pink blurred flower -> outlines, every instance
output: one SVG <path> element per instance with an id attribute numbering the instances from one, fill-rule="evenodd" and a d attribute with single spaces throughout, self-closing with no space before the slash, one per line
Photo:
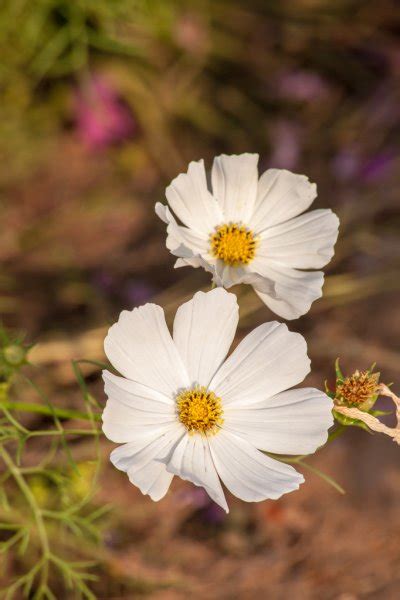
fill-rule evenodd
<path id="1" fill-rule="evenodd" d="M 135 123 L 128 107 L 124 105 L 117 93 L 105 80 L 98 76 L 94 76 L 76 91 L 75 100 L 75 107 L 76 125 L 79 136 L 86 145 L 95 149 L 103 148 L 127 138 L 135 131 Z"/>

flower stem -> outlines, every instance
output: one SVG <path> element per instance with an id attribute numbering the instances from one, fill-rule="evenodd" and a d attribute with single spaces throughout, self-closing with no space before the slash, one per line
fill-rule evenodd
<path id="1" fill-rule="evenodd" d="M 37 525 L 37 529 L 42 548 L 44 558 L 47 559 L 49 555 L 49 546 L 48 539 L 41 511 L 38 506 L 35 498 L 30 488 L 9 454 L 5 448 L 0 445 L 0 454 L 18 486 L 30 507 Z"/>
<path id="2" fill-rule="evenodd" d="M 89 421 L 93 420 L 100 421 L 102 416 L 97 414 L 90 415 L 84 412 L 76 410 L 53 407 L 52 409 L 47 406 L 41 404 L 0 400 L 0 409 L 2 408 L 21 412 L 25 412 L 39 414 L 51 417 L 57 417 L 64 420 L 73 419 Z"/>

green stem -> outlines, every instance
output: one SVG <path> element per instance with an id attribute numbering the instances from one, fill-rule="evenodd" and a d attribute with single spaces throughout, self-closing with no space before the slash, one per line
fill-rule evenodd
<path id="1" fill-rule="evenodd" d="M 311 472 L 318 476 L 337 490 L 339 493 L 344 495 L 346 493 L 344 489 L 332 478 L 323 472 L 307 463 L 301 460 L 299 460 L 297 464 L 307 469 Z"/>
<path id="2" fill-rule="evenodd" d="M 347 428 L 343 425 L 339 425 L 334 431 L 329 434 L 328 438 L 327 443 L 331 442 L 338 437 L 343 434 L 346 429 Z"/>
<path id="3" fill-rule="evenodd" d="M 47 406 L 39 404 L 24 402 L 19 402 L 0 400 L 0 409 L 3 408 L 23 412 L 39 414 L 51 417 L 57 417 L 64 420 L 73 419 L 89 421 L 93 419 L 97 421 L 101 421 L 101 415 L 97 414 L 90 415 L 87 413 L 81 411 L 70 409 L 58 408 L 54 407 L 51 409 Z"/>
<path id="4" fill-rule="evenodd" d="M 48 559 L 50 551 L 46 530 L 41 511 L 37 504 L 34 496 L 30 488 L 9 454 L 4 446 L 0 446 L 0 454 L 24 496 L 32 511 L 37 527 L 37 529 L 43 552 L 43 558 Z"/>
<path id="5" fill-rule="evenodd" d="M 44 436 L 45 437 L 68 435 L 84 436 L 85 435 L 98 435 L 98 430 L 82 429 L 63 429 L 62 431 L 56 430 L 30 431 L 26 437 L 28 438 Z"/>

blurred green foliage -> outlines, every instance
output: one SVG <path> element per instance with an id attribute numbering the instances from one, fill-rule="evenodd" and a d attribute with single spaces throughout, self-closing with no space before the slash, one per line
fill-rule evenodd
<path id="1" fill-rule="evenodd" d="M 0 456 L 4 467 L 0 479 L 0 553 L 4 555 L 2 582 L 2 597 L 9 599 L 21 597 L 52 600 L 59 597 L 62 589 L 85 598 L 95 598 L 87 584 L 97 578 L 89 571 L 95 564 L 96 545 L 101 539 L 101 531 L 98 522 L 107 510 L 107 506 L 96 507 L 93 502 L 100 463 L 98 444 L 97 405 L 88 392 L 78 365 L 73 365 L 83 394 L 85 410 L 66 413 L 49 400 L 35 383 L 21 372 L 29 349 L 19 340 L 10 340 L 9 335 L 1 328 L 0 333 L 1 344 L 0 361 L 2 381 L 0 385 Z M 97 456 L 95 460 L 76 463 L 70 442 L 86 436 L 94 439 Z M 22 379 L 37 392 L 36 404 L 15 402 L 15 386 Z M 23 415 L 30 412 L 46 415 L 52 422 L 52 426 L 42 427 L 28 426 Z M 76 418 L 89 424 L 87 428 L 71 427 L 64 428 L 63 420 Z"/>
<path id="2" fill-rule="evenodd" d="M 0 7 L 0 82 L 3 114 L 0 133 L 2 164 L 7 156 L 7 169 L 1 168 L 0 174 L 7 178 L 20 173 L 23 166 L 37 161 L 40 148 L 71 121 L 70 93 L 77 81 L 82 81 L 92 69 L 111 65 L 121 90 L 138 114 L 142 129 L 152 137 L 152 120 L 156 119 L 160 137 L 160 147 L 172 151 L 172 169 L 179 163 L 179 152 L 198 156 L 210 142 L 225 148 L 243 148 L 249 141 L 262 152 L 271 148 L 270 131 L 274 120 L 283 115 L 308 127 L 304 151 L 314 155 L 320 141 L 317 135 L 323 128 L 334 146 L 355 141 L 363 121 L 360 101 L 372 93 L 381 80 L 393 52 L 393 19 L 389 17 L 387 0 L 379 7 L 357 0 L 341 0 L 333 5 L 325 0 L 296 0 L 292 2 L 222 0 L 218 2 L 178 0 L 172 2 L 83 0 L 68 2 L 61 0 L 5 0 Z M 309 80 L 309 92 L 314 98 L 303 98 L 280 90 L 279 78 L 294 69 L 314 76 L 314 86 Z M 206 137 L 198 140 L 198 149 L 187 148 L 196 130 Z M 167 167 L 171 157 L 163 154 Z M 321 150 L 333 152 L 333 146 Z"/>

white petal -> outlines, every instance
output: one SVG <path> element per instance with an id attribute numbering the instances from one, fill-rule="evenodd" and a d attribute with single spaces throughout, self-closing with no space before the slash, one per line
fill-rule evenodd
<path id="1" fill-rule="evenodd" d="M 218 204 L 215 199 L 208 190 L 204 165 L 204 160 L 189 163 L 187 174 L 181 174 L 173 180 L 166 190 L 166 196 L 169 204 L 179 219 L 187 226 L 195 231 L 209 235 L 217 225 L 221 223 L 223 219 L 222 212 Z"/>
<path id="2" fill-rule="evenodd" d="M 163 427 L 177 421 L 175 413 L 172 408 L 170 414 L 162 413 L 152 413 L 145 411 L 140 411 L 126 405 L 114 399 L 108 399 L 102 416 L 103 422 L 102 428 L 107 438 L 116 443 L 130 442 L 138 435 L 142 433 L 157 436 Z"/>
<path id="3" fill-rule="evenodd" d="M 166 245 L 170 252 L 176 256 L 189 259 L 193 257 L 197 257 L 208 254 L 209 246 L 208 236 L 183 226 L 178 225 L 171 212 L 168 208 L 160 203 L 157 203 L 155 207 L 156 214 L 165 222 L 168 224 Z"/>
<path id="4" fill-rule="evenodd" d="M 215 285 L 219 287 L 230 287 L 224 285 L 222 280 L 219 275 L 217 267 L 217 260 L 209 255 L 204 256 L 206 257 L 199 257 L 188 259 L 178 259 L 175 264 L 173 268 L 179 268 L 185 266 L 191 266 L 195 268 L 202 267 L 208 272 L 212 274 L 212 280 Z"/>
<path id="5" fill-rule="evenodd" d="M 102 374 L 105 382 L 105 390 L 108 400 L 102 416 L 104 433 L 111 440 L 117 443 L 129 442 L 142 435 L 156 437 L 164 426 L 177 421 L 175 404 L 172 399 L 137 383 L 114 375 L 106 371 Z"/>
<path id="6" fill-rule="evenodd" d="M 270 281 L 275 281 L 275 293 L 274 298 L 257 284 L 253 286 L 256 292 L 264 303 L 274 312 L 285 319 L 295 319 L 308 312 L 313 302 L 322 296 L 322 288 L 324 281 L 324 273 L 320 271 L 301 271 L 284 267 L 277 263 L 264 262 L 260 259 L 256 264 L 255 260 L 253 267 Z"/>
<path id="7" fill-rule="evenodd" d="M 203 267 L 203 262 L 201 258 L 199 257 L 195 257 L 193 258 L 178 258 L 175 262 L 174 267 L 175 269 L 188 266 L 195 268 Z"/>
<path id="8" fill-rule="evenodd" d="M 235 267 L 225 264 L 222 260 L 213 258 L 208 254 L 203 257 L 185 258 L 179 258 L 175 263 L 174 268 L 178 268 L 186 266 L 191 266 L 195 268 L 202 267 L 207 271 L 211 273 L 213 277 L 213 282 L 216 286 L 228 289 L 234 285 L 245 284 L 257 285 L 266 292 L 273 294 L 274 286 L 273 282 L 266 283 L 265 278 L 256 273 L 252 272 L 249 267 Z"/>
<path id="9" fill-rule="evenodd" d="M 257 233 L 261 232 L 268 227 L 284 222 L 304 212 L 311 204 L 316 197 L 317 193 L 315 184 L 310 183 L 307 177 L 303 175 L 298 175 L 283 169 L 269 169 L 262 174 L 258 183 L 258 187 L 257 198 L 254 211 L 249 225 L 251 229 Z"/>
<path id="10" fill-rule="evenodd" d="M 244 282 L 245 277 L 247 276 L 247 272 L 244 268 L 231 266 L 218 259 L 215 263 L 213 267 L 213 280 L 216 285 L 224 287 L 226 289 Z"/>
<path id="11" fill-rule="evenodd" d="M 159 202 L 158 201 L 155 205 L 155 211 L 157 215 L 162 221 L 168 225 L 169 222 L 168 207 Z"/>
<path id="12" fill-rule="evenodd" d="M 274 297 L 275 297 L 275 283 L 266 279 L 266 278 L 251 270 L 251 265 L 244 267 L 235 267 L 227 265 L 220 260 L 218 260 L 214 266 L 210 265 L 208 270 L 213 273 L 213 282 L 218 286 L 228 289 L 234 285 L 245 284 L 249 284 Z"/>
<path id="13" fill-rule="evenodd" d="M 224 429 L 241 437 L 259 449 L 278 454 L 310 454 L 326 442 L 329 428 L 333 425 L 332 408 L 332 401 L 325 393 L 313 388 L 303 388 L 285 391 L 257 403 L 248 408 L 227 408 L 224 413 Z"/>
<path id="14" fill-rule="evenodd" d="M 169 431 L 171 429 L 168 425 L 167 427 L 161 427 L 157 434 L 146 432 L 142 432 L 129 442 L 119 446 L 112 451 L 110 455 L 110 459 L 113 465 L 118 469 L 122 471 L 127 472 L 130 467 L 133 463 L 133 457 L 149 446 L 149 444 L 156 442 L 161 438 L 164 433 Z"/>
<path id="15" fill-rule="evenodd" d="M 189 384 L 188 375 L 166 325 L 163 308 L 153 304 L 148 304 L 130 311 L 123 311 L 120 315 L 118 322 L 110 328 L 104 343 L 105 351 L 110 361 L 119 372 L 128 378 L 151 388 L 168 396 L 175 395 L 178 389 L 185 387 Z"/>
<path id="16" fill-rule="evenodd" d="M 245 153 L 240 155 L 222 155 L 214 159 L 212 170 L 212 182 L 213 194 L 221 206 L 224 216 L 225 222 L 243 222 L 246 226 L 253 212 L 257 194 L 258 176 L 257 164 L 259 156 L 256 154 Z"/>
<path id="17" fill-rule="evenodd" d="M 244 338 L 215 375 L 210 384 L 210 388 L 223 399 L 224 406 L 247 406 L 274 395 L 301 382 L 310 369 L 310 361 L 307 355 L 307 348 L 304 338 L 299 333 L 289 332 L 286 325 L 275 322 L 269 322 L 259 326 Z"/>
<path id="18" fill-rule="evenodd" d="M 166 463 L 166 467 L 168 471 L 182 478 L 204 488 L 212 499 L 227 512 L 229 512 L 225 497 L 213 463 L 208 442 L 209 438 L 198 434 L 192 435 L 186 434 L 175 448 L 173 454 Z"/>
<path id="19" fill-rule="evenodd" d="M 159 501 L 165 496 L 169 488 L 173 478 L 173 474 L 168 472 L 164 464 L 157 461 L 151 461 L 144 469 L 134 471 L 128 470 L 128 476 L 130 481 L 140 489 L 143 494 L 148 494 L 153 501 Z"/>
<path id="20" fill-rule="evenodd" d="M 238 306 L 236 296 L 227 292 L 223 288 L 218 288 L 206 293 L 200 292 L 196 293 L 192 299 L 179 307 L 176 314 L 173 331 L 173 339 L 185 365 L 190 379 L 191 385 L 196 384 L 203 386 L 207 386 L 225 358 L 228 352 L 235 335 L 238 321 Z"/>
<path id="21" fill-rule="evenodd" d="M 285 493 L 298 489 L 304 478 L 291 466 L 275 460 L 263 454 L 248 442 L 226 431 L 222 430 L 210 438 L 209 442 L 213 460 L 218 473 L 226 487 L 236 496 L 247 502 L 258 502 L 269 498 L 276 499 Z"/>
<path id="22" fill-rule="evenodd" d="M 175 407 L 175 399 L 170 396 L 152 389 L 147 386 L 114 374 L 104 369 L 102 374 L 105 385 L 105 391 L 107 395 L 129 406 L 138 410 L 144 410 L 148 412 L 155 413 L 168 412 Z"/>
<path id="23" fill-rule="evenodd" d="M 178 258 L 174 264 L 174 268 L 179 268 L 187 266 L 191 266 L 194 268 L 202 267 L 205 270 L 213 275 L 213 282 L 219 286 L 223 285 L 216 274 L 215 264 L 216 260 L 211 259 L 207 254 L 205 258 L 200 256 L 192 258 Z"/>
<path id="24" fill-rule="evenodd" d="M 172 426 L 166 427 L 161 435 L 150 441 L 149 438 L 140 438 L 137 440 L 119 447 L 112 452 L 110 458 L 112 463 L 118 468 L 127 472 L 130 481 L 140 489 L 143 494 L 149 494 L 153 500 L 158 500 L 166 494 L 172 478 L 166 471 L 165 466 L 161 461 L 170 454 L 185 432 L 184 428 L 175 422 Z"/>
<path id="25" fill-rule="evenodd" d="M 334 253 L 334 247 L 338 234 L 339 219 L 331 210 L 323 209 L 309 212 L 279 225 L 269 228 L 263 232 L 257 251 L 257 259 L 273 260 L 289 267 L 305 269 L 306 268 L 321 268 L 329 262 Z"/>

